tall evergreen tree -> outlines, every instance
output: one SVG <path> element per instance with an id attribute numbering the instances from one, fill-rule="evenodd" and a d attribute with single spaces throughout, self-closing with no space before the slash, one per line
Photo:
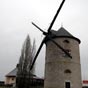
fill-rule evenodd
<path id="1" fill-rule="evenodd" d="M 34 57 L 36 53 L 36 42 L 34 38 L 32 49 L 32 62 L 34 58 Z M 35 65 L 36 65 L 35 63 L 33 70 L 32 68 L 31 73 L 33 73 L 34 75 L 35 71 Z M 31 64 L 32 64 L 32 63 L 31 62 Z"/>
<path id="2" fill-rule="evenodd" d="M 28 35 L 23 45 L 22 49 L 21 54 L 18 65 L 17 66 L 17 70 L 18 68 L 17 72 L 16 83 L 17 88 L 30 88 L 30 78 L 31 74 L 30 71 L 30 67 L 32 63 L 35 53 L 36 48 L 35 50 L 36 46 L 35 45 L 35 41 L 34 39 L 33 45 L 32 47 L 30 39 L 29 35 Z M 34 73 L 34 70 L 33 71 Z"/>

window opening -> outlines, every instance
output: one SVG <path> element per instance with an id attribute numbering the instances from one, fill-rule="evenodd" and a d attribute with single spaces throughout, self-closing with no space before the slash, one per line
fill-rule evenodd
<path id="1" fill-rule="evenodd" d="M 71 56 L 71 50 L 69 49 L 65 49 L 65 51 L 67 51 Z M 64 57 L 68 57 L 68 55 L 64 53 L 63 54 Z"/>
<path id="2" fill-rule="evenodd" d="M 65 82 L 65 88 L 71 88 L 71 86 L 70 82 Z"/>
<path id="3" fill-rule="evenodd" d="M 67 69 L 63 72 L 66 73 L 71 73 L 71 70 Z"/>
<path id="4" fill-rule="evenodd" d="M 71 43 L 67 40 L 62 41 L 65 43 Z"/>

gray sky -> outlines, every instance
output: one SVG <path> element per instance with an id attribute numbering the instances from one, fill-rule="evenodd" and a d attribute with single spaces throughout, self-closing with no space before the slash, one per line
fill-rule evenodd
<path id="1" fill-rule="evenodd" d="M 4 80 L 4 76 L 15 67 L 18 62 L 19 59 L 22 46 L 23 43 L 28 33 L 33 41 L 34 37 L 36 39 L 37 49 L 43 37 L 41 32 L 37 29 L 31 24 L 32 20 L 34 22 L 40 27 L 46 31 L 49 26 L 52 19 L 56 12 L 56 11 L 62 0 L 0 0 L 0 80 Z M 58 30 L 61 26 L 62 23 L 63 25 L 63 27 L 72 34 L 77 37 L 81 40 L 80 48 L 80 52 L 82 71 L 82 78 L 84 79 L 88 79 L 88 53 L 87 55 L 88 49 L 88 33 L 87 35 L 88 31 L 88 0 L 66 0 L 66 1 L 55 23 L 53 27 L 54 30 Z M 41 77 L 43 77 L 44 69 L 44 56 L 42 53 L 46 52 L 43 49 L 38 58 L 37 63 L 38 63 L 37 68 L 37 75 Z"/>

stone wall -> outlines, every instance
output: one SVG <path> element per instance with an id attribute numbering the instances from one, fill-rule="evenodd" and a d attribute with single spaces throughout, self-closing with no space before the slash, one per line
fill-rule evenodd
<path id="1" fill-rule="evenodd" d="M 71 88 L 82 88 L 81 77 L 81 72 L 80 59 L 79 46 L 79 42 L 73 39 L 69 38 L 56 38 L 58 39 L 54 39 L 58 44 L 62 46 L 65 50 L 69 50 L 70 55 L 71 53 L 72 58 L 69 57 L 61 50 L 53 43 L 50 41 L 49 40 L 46 44 L 46 55 L 45 70 L 45 77 L 44 88 L 65 88 L 65 84 L 66 82 L 70 82 L 70 84 Z M 64 42 L 67 40 L 69 42 Z"/>

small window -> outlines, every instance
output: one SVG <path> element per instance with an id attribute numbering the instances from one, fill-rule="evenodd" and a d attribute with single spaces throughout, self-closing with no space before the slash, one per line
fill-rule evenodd
<path id="1" fill-rule="evenodd" d="M 14 80 L 14 78 L 11 79 Z"/>
<path id="2" fill-rule="evenodd" d="M 71 43 L 67 40 L 62 41 L 65 43 Z"/>
<path id="3" fill-rule="evenodd" d="M 71 70 L 67 69 L 63 72 L 66 73 L 71 73 Z"/>
<path id="4" fill-rule="evenodd" d="M 65 49 L 65 51 L 67 51 L 71 56 L 71 50 L 69 49 Z M 64 53 L 63 55 L 64 57 L 68 57 L 68 55 Z"/>
<path id="5" fill-rule="evenodd" d="M 71 86 L 70 82 L 65 82 L 65 88 L 71 88 Z"/>

